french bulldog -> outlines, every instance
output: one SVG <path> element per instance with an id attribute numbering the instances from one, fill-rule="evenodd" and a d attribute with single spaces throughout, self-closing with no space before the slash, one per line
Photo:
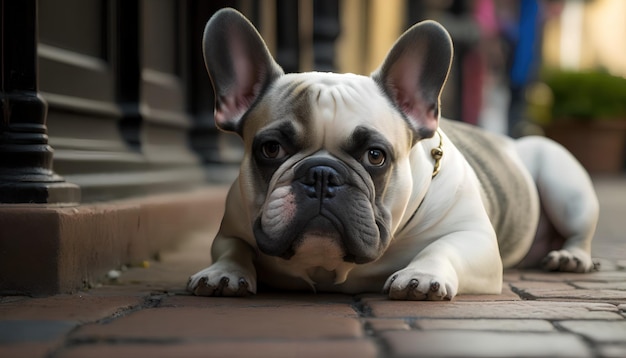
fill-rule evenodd
<path id="1" fill-rule="evenodd" d="M 189 277 L 188 290 L 199 296 L 243 296 L 256 293 L 258 281 L 277 289 L 326 291 L 346 293 L 383 292 L 391 299 L 412 300 L 449 300 L 459 294 L 496 294 L 501 293 L 503 268 L 535 266 L 554 271 L 587 272 L 594 269 L 590 246 L 598 218 L 598 202 L 589 175 L 565 148 L 543 137 L 525 137 L 517 140 L 486 132 L 469 125 L 440 118 L 440 96 L 451 65 L 453 49 L 449 33 L 435 21 L 423 21 L 410 28 L 395 43 L 378 69 L 370 76 L 314 72 L 285 74 L 271 55 L 257 30 L 243 15 L 232 9 L 221 9 L 208 22 L 202 39 L 205 62 L 216 96 L 214 119 L 217 127 L 240 135 L 245 149 L 238 176 L 228 193 L 223 221 L 211 248 L 212 265 Z"/>

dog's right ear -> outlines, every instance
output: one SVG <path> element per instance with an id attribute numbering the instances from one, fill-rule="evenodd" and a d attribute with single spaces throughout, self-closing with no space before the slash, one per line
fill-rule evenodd
<path id="1" fill-rule="evenodd" d="M 212 82 L 215 95 L 215 111 L 214 116 L 217 127 L 226 131 L 233 131 L 241 134 L 242 127 L 241 119 L 271 82 L 280 76 L 284 74 L 282 68 L 275 62 L 260 35 L 251 23 L 240 13 L 234 9 L 224 8 L 215 13 L 207 23 L 203 37 L 203 52 L 206 67 Z"/>
<path id="2" fill-rule="evenodd" d="M 378 83 L 394 104 L 405 116 L 414 134 L 414 142 L 426 138 L 433 137 L 439 125 L 440 113 L 440 96 L 448 75 L 452 61 L 453 49 L 451 37 L 443 26 L 433 21 L 427 20 L 414 25 L 403 34 L 396 42 L 379 68 L 372 74 L 372 78 Z"/>

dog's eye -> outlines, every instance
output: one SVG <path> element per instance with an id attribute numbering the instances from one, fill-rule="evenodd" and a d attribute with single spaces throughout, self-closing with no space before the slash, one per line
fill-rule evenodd
<path id="1" fill-rule="evenodd" d="M 261 148 L 264 157 L 270 159 L 281 159 L 285 157 L 287 153 L 277 141 L 270 141 L 263 144 Z"/>
<path id="2" fill-rule="evenodd" d="M 382 166 L 385 162 L 386 157 L 384 152 L 382 150 L 374 148 L 369 148 L 365 154 L 363 159 L 365 163 L 371 166 L 376 166 L 378 167 Z"/>

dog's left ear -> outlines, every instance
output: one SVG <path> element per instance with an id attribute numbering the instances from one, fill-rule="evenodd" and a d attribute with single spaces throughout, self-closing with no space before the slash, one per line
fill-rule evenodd
<path id="1" fill-rule="evenodd" d="M 372 74 L 372 78 L 377 82 L 401 112 L 406 116 L 415 134 L 414 141 L 432 137 L 437 129 L 440 115 L 440 95 L 448 75 L 452 60 L 453 51 L 451 38 L 446 30 L 439 24 L 433 21 L 424 21 L 415 25 L 405 32 L 396 42 L 391 49 L 380 67 Z"/>

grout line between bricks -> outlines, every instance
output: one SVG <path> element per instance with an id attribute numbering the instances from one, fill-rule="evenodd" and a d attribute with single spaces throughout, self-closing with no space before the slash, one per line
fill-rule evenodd
<path id="1" fill-rule="evenodd" d="M 67 333 L 63 341 L 59 346 L 51 350 L 46 354 L 46 358 L 55 358 L 64 350 L 73 347 L 97 343 L 118 343 L 117 341 L 113 342 L 109 342 L 107 339 L 93 338 L 69 338 L 83 326 L 91 324 L 108 324 L 115 320 L 126 316 L 132 313 L 140 311 L 144 309 L 155 308 L 161 304 L 162 300 L 168 294 L 164 293 L 151 293 L 144 297 L 143 303 L 125 308 L 115 312 L 111 315 L 94 321 L 77 324 L 74 328 Z M 163 340 L 159 340 L 159 342 L 143 342 L 146 343 L 157 343 L 161 342 L 165 344 L 177 342 L 166 342 Z"/>
<path id="2" fill-rule="evenodd" d="M 531 294 L 530 294 L 523 289 L 520 289 L 514 286 L 513 284 L 509 283 L 509 286 L 512 292 L 514 293 L 523 300 L 526 301 L 530 301 L 537 300 L 537 297 L 536 297 Z"/>
<path id="3" fill-rule="evenodd" d="M 562 326 L 560 322 L 564 320 L 552 320 L 550 322 L 557 331 L 557 332 L 570 334 L 575 336 L 582 340 L 589 350 L 592 357 L 601 357 L 600 351 L 601 343 L 595 342 L 590 338 L 582 334 L 575 332 L 569 330 Z M 602 320 L 589 320 L 592 321 L 597 321 L 602 322 Z"/>
<path id="4" fill-rule="evenodd" d="M 354 296 L 353 299 L 351 306 L 355 311 L 358 315 L 359 318 L 368 318 L 373 317 L 371 310 L 368 306 L 363 303 L 362 297 L 358 296 Z"/>
<path id="5" fill-rule="evenodd" d="M 370 324 L 366 319 L 375 317 L 372 313 L 371 308 L 363 302 L 362 297 L 358 296 L 353 296 L 353 302 L 351 306 L 356 312 L 361 323 L 362 329 L 365 335 L 365 338 L 373 342 L 377 349 L 377 357 L 383 358 L 391 356 L 391 348 L 387 342 L 381 337 L 371 328 Z"/>
<path id="6" fill-rule="evenodd" d="M 119 318 L 124 317 L 130 314 L 144 309 L 155 308 L 161 304 L 162 300 L 168 294 L 160 293 L 156 294 L 154 293 L 150 293 L 144 298 L 144 302 L 141 304 L 136 306 L 132 306 L 126 309 L 123 309 L 112 314 L 111 316 L 103 318 L 92 323 L 101 324 L 107 324 Z"/>

